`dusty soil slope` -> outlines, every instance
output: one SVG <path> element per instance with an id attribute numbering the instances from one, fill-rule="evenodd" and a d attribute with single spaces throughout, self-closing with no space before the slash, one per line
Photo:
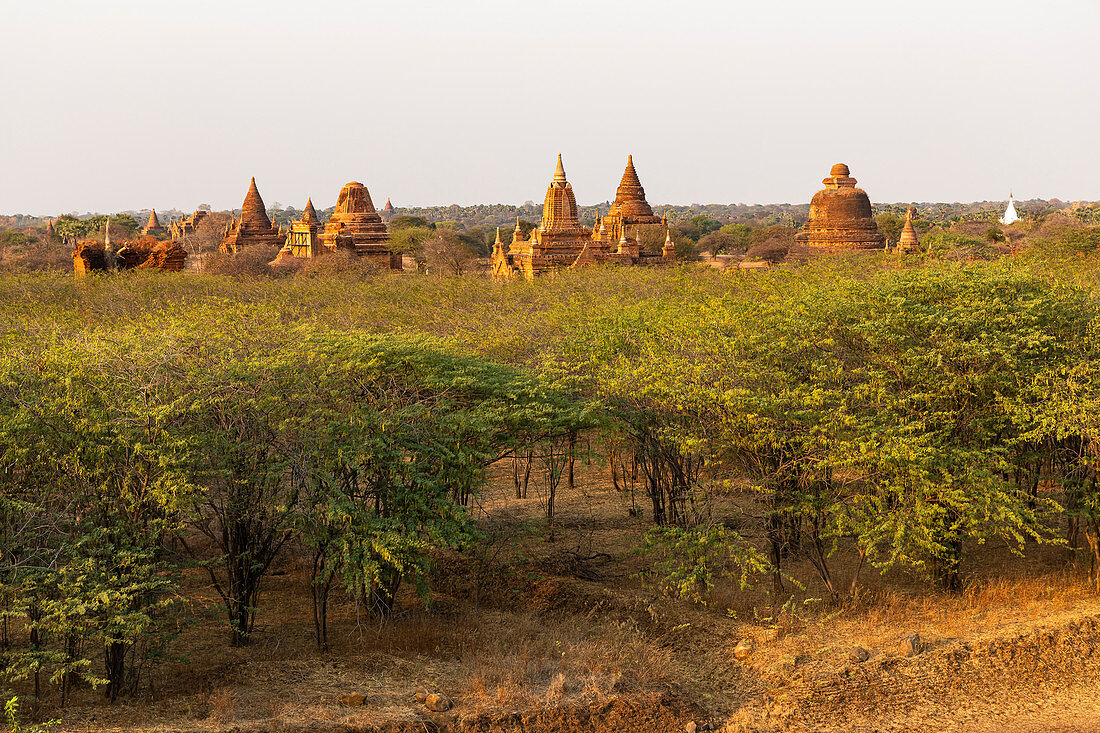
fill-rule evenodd
<path id="1" fill-rule="evenodd" d="M 631 553 L 647 524 L 631 513 L 632 499 L 611 489 L 603 468 L 594 464 L 582 470 L 574 493 L 559 495 L 554 541 L 548 541 L 541 521 L 542 501 L 533 485 L 528 499 L 516 500 L 504 470 L 474 508 L 490 539 L 477 548 L 438 557 L 432 608 L 404 595 L 399 616 L 381 627 L 348 601 L 337 602 L 330 627 L 331 650 L 322 654 L 315 649 L 306 573 L 299 560 L 289 555 L 262 592 L 255 643 L 244 649 L 229 648 L 221 607 L 200 573 L 189 574 L 187 592 L 195 622 L 183 630 L 176 650 L 182 657 L 155 670 L 150 689 L 119 705 L 109 706 L 92 690 L 79 690 L 71 706 L 58 713 L 47 697 L 44 715 L 63 719 L 59 730 L 80 731 L 485 731 L 563 732 L 570 731 L 678 731 L 691 721 L 710 731 L 1100 731 L 1100 601 L 1082 584 L 1078 570 L 1065 570 L 1065 550 L 1031 548 L 1026 563 L 1002 548 L 977 548 L 970 556 L 969 588 L 957 597 L 931 593 L 920 578 L 866 575 L 866 591 L 850 609 L 822 609 L 819 588 L 792 591 L 785 610 L 762 590 L 718 589 L 706 607 L 666 598 L 636 574 L 647 566 L 644 558 Z M 430 712 L 414 696 L 419 685 L 442 692 L 455 702 L 448 712 Z M 922 639 L 919 654 L 899 655 L 899 641 L 914 633 Z M 732 650 L 744 638 L 755 642 L 753 654 L 739 661 Z M 339 704 L 350 692 L 364 696 L 360 707 Z M 855 645 L 869 651 L 864 663 L 849 660 Z"/>

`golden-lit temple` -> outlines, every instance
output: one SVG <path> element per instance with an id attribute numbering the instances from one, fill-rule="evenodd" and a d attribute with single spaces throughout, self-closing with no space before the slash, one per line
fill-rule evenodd
<path id="1" fill-rule="evenodd" d="M 912 220 L 914 212 L 914 207 L 907 207 L 906 217 L 902 231 L 900 235 L 896 250 L 901 253 L 920 252 L 920 244 Z"/>
<path id="2" fill-rule="evenodd" d="M 163 234 L 166 230 L 159 220 L 155 209 L 152 209 L 149 217 L 145 225 L 142 229 L 142 235 L 153 234 Z"/>
<path id="3" fill-rule="evenodd" d="M 242 205 L 240 218 L 236 218 L 226 227 L 220 249 L 224 253 L 236 253 L 247 247 L 256 246 L 279 247 L 283 245 L 284 238 L 277 227 L 273 225 L 266 212 L 266 207 L 257 189 L 254 176 Z"/>
<path id="4" fill-rule="evenodd" d="M 808 254 L 858 249 L 884 249 L 886 237 L 878 231 L 868 195 L 864 190 L 856 187 L 857 180 L 851 177 L 847 164 L 839 163 L 833 166 L 829 176 L 822 180 L 825 188 L 814 195 L 811 201 L 808 219 L 802 229 L 795 237 L 795 242 Z"/>
<path id="5" fill-rule="evenodd" d="M 667 231 L 665 244 L 660 253 L 644 252 L 641 245 L 641 229 L 645 226 L 662 225 L 663 221 L 655 215 L 645 199 L 645 195 L 630 157 L 609 214 L 590 228 L 580 224 L 576 199 L 559 154 L 555 173 L 545 195 L 542 219 L 539 225 L 524 239 L 518 220 L 509 245 L 506 249 L 498 234 L 491 260 L 493 277 L 505 278 L 520 275 L 528 279 L 551 270 L 594 263 L 651 264 L 675 261 L 675 251 Z"/>
<path id="6" fill-rule="evenodd" d="M 170 223 L 169 228 L 170 237 L 174 240 L 180 240 L 195 233 L 203 220 L 208 216 L 210 212 L 204 209 L 197 209 L 188 218 L 175 222 Z"/>
<path id="7" fill-rule="evenodd" d="M 394 269 L 402 269 L 401 255 L 390 251 L 388 232 L 380 214 L 376 211 L 367 188 L 361 182 L 353 181 L 346 184 L 341 190 L 334 213 L 325 225 L 320 237 L 325 248 L 331 251 L 342 249 L 353 252 L 360 257 L 379 266 Z"/>

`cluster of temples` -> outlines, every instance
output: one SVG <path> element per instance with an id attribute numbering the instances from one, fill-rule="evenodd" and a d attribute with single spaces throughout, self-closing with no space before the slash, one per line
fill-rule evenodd
<path id="1" fill-rule="evenodd" d="M 648 203 L 630 156 L 612 205 L 607 215 L 588 228 L 580 224 L 575 194 L 567 180 L 560 153 L 555 172 L 545 195 L 542 218 L 539 225 L 525 238 L 518 221 L 510 245 L 506 249 L 498 233 L 491 259 L 493 277 L 506 278 L 521 276 L 530 279 L 539 274 L 562 267 L 574 267 L 592 263 L 607 263 L 632 265 L 665 263 L 675 261 L 675 251 L 664 219 L 656 216 Z M 665 241 L 660 253 L 643 250 L 641 233 L 647 227 L 665 227 Z"/>
<path id="2" fill-rule="evenodd" d="M 523 277 L 529 279 L 549 271 L 594 263 L 645 265 L 675 262 L 677 254 L 665 219 L 653 214 L 630 155 L 609 211 L 590 227 L 580 223 L 576 199 L 559 154 L 556 168 L 545 195 L 541 222 L 526 235 L 517 220 L 510 243 L 502 242 L 499 228 L 490 261 L 492 275 L 499 278 Z M 388 198 L 382 211 L 376 211 L 367 187 L 353 180 L 342 187 L 333 215 L 323 224 L 309 198 L 301 217 L 282 230 L 270 220 L 253 177 L 239 213 L 222 231 L 221 251 L 230 255 L 257 246 L 278 250 L 273 265 L 315 258 L 329 252 L 346 251 L 382 269 L 402 269 L 402 256 L 392 251 L 387 226 L 396 213 Z M 807 221 L 796 237 L 792 255 L 801 256 L 833 252 L 887 249 L 886 237 L 878 230 L 868 194 L 858 186 L 845 163 L 836 163 L 822 183 L 826 186 L 812 197 Z M 180 270 L 188 253 L 177 243 L 195 231 L 209 212 L 200 210 L 166 228 L 153 209 L 142 231 L 143 238 L 115 252 L 106 231 L 103 244 L 85 240 L 73 254 L 76 273 L 137 267 Z M 910 206 L 895 250 L 902 253 L 920 250 Z M 659 243 L 663 232 L 663 245 L 656 251 L 647 249 L 643 242 Z M 52 231 L 52 221 L 47 224 L 47 237 Z M 160 242 L 168 234 L 170 242 Z"/>
<path id="3" fill-rule="evenodd" d="M 203 220 L 209 215 L 209 211 L 204 209 L 198 209 L 187 218 L 178 221 L 170 223 L 168 229 L 170 237 L 174 240 L 180 240 L 195 233 Z"/>
<path id="4" fill-rule="evenodd" d="M 328 252 L 347 251 L 382 268 L 401 269 L 401 256 L 390 249 L 388 231 L 382 215 L 376 211 L 366 186 L 356 181 L 349 182 L 341 189 L 333 215 L 322 226 L 310 197 L 300 218 L 284 232 L 271 222 L 253 177 L 241 208 L 241 214 L 226 226 L 220 248 L 223 253 L 234 254 L 250 247 L 261 246 L 280 248 L 273 265 L 296 259 L 311 259 Z M 392 214 L 393 208 L 387 199 L 388 210 Z"/>

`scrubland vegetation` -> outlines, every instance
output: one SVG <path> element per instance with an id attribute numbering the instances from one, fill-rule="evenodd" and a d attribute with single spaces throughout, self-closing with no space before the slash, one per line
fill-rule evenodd
<path id="1" fill-rule="evenodd" d="M 775 712 L 772 697 L 813 681 L 808 671 L 843 663 L 854 644 L 891 658 L 900 637 L 918 631 L 928 649 L 945 640 L 987 638 L 1009 623 L 1092 614 L 1100 576 L 1100 497 L 1095 460 L 1100 419 L 1100 258 L 1096 228 L 1053 226 L 1020 239 L 1016 254 L 997 259 L 996 239 L 931 231 L 932 255 L 835 257 L 763 272 L 721 272 L 702 266 L 568 270 L 532 283 L 370 272 L 349 264 L 274 278 L 132 272 L 81 279 L 49 271 L 0 276 L 0 690 L 20 700 L 16 714 L 76 729 L 213 729 L 254 724 L 257 731 L 322 719 L 339 729 L 414 730 L 426 723 L 469 730 L 525 729 L 670 729 L 691 718 L 763 730 L 817 725 L 813 704 Z M 409 699 L 418 685 L 435 686 L 455 699 L 455 710 L 433 717 Z M 340 708 L 336 698 L 368 685 L 363 708 Z M 1086 666 L 1071 672 L 1084 684 L 1096 670 Z"/>

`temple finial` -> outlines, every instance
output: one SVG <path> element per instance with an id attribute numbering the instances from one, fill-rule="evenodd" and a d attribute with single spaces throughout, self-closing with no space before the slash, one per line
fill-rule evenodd
<path id="1" fill-rule="evenodd" d="M 561 155 L 559 152 L 557 160 L 557 164 L 553 180 L 556 182 L 566 182 L 566 178 Z"/>

